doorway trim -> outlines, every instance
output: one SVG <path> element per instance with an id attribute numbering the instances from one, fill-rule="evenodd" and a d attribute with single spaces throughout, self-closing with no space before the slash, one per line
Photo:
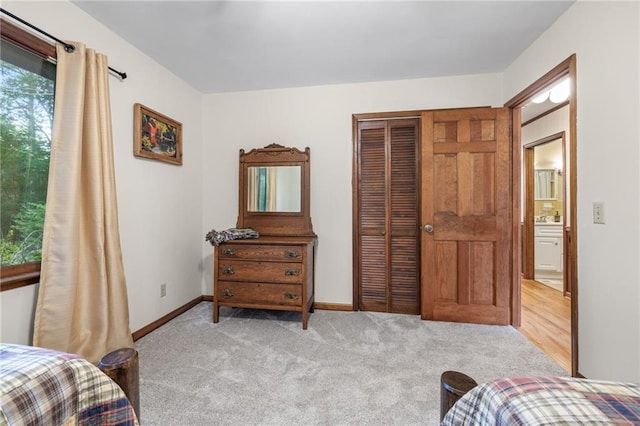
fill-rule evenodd
<path id="1" fill-rule="evenodd" d="M 571 372 L 574 377 L 581 376 L 578 370 L 578 288 L 577 265 L 577 194 L 578 190 L 577 181 L 577 95 L 576 91 L 577 71 L 576 55 L 573 54 L 566 59 L 504 104 L 513 111 L 512 154 L 512 185 L 513 189 L 512 212 L 513 218 L 512 241 L 513 252 L 512 265 L 512 326 L 519 326 L 521 322 L 521 289 L 522 253 L 520 225 L 521 211 L 521 169 L 523 148 L 521 138 L 521 108 L 540 91 L 566 76 L 570 77 L 569 120 L 569 150 L 568 157 L 570 170 L 569 183 L 570 190 L 568 215 L 569 219 L 570 230 L 566 235 L 570 238 L 567 246 L 570 252 L 568 269 L 566 273 L 570 280 L 571 296 Z"/>

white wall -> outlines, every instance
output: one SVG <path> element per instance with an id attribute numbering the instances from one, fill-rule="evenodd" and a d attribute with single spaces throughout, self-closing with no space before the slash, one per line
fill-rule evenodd
<path id="1" fill-rule="evenodd" d="M 65 1 L 43 2 L 20 2 L 4 1 L 1 7 L 63 39 L 80 41 L 108 56 L 111 67 L 128 73 L 128 78 L 122 82 L 114 77 L 110 78 L 115 166 L 117 185 L 120 229 L 130 308 L 130 322 L 132 331 L 138 330 L 180 306 L 202 294 L 201 253 L 205 235 L 201 232 L 202 150 L 202 95 L 126 42 L 71 3 Z M 133 157 L 133 105 L 136 101 L 183 123 L 184 158 L 182 167 Z M 1 292 L 2 341 L 25 344 L 30 343 L 36 285 L 28 288 Z M 160 299 L 160 286 L 167 282 L 167 297 Z"/>
<path id="2" fill-rule="evenodd" d="M 504 100 L 509 99 L 573 53 L 577 54 L 577 149 L 578 245 L 579 371 L 587 377 L 640 382 L 640 234 L 639 229 L 640 195 L 639 152 L 640 132 L 638 125 L 640 90 L 639 81 L 640 35 L 639 31 L 640 11 L 638 2 L 579 2 L 575 4 L 546 32 L 519 57 L 504 73 Z M 605 202 L 606 225 L 592 224 L 592 203 Z"/>
<path id="3" fill-rule="evenodd" d="M 567 105 L 528 124 L 522 128 L 521 139 L 523 145 L 536 141 L 560 132 L 565 131 L 565 138 L 568 142 L 570 136 L 569 133 L 569 106 Z"/>
<path id="4" fill-rule="evenodd" d="M 238 161 L 239 149 L 260 148 L 272 143 L 302 148 L 311 147 L 311 216 L 318 242 L 316 261 L 316 302 L 352 305 L 352 281 L 352 114 L 359 113 L 486 105 L 500 106 L 500 79 L 499 74 L 481 75 L 342 85 L 204 95 L 203 122 L 208 123 L 205 132 L 203 151 L 204 163 L 203 232 L 213 229 L 220 230 L 235 226 L 238 212 Z M 212 251 L 209 246 L 203 253 L 207 267 L 205 275 L 206 293 L 212 294 Z"/>

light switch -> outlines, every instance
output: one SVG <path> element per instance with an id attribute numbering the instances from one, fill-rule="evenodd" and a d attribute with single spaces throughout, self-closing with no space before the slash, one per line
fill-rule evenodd
<path id="1" fill-rule="evenodd" d="M 604 202 L 594 202 L 593 205 L 593 223 L 598 224 L 605 224 Z"/>

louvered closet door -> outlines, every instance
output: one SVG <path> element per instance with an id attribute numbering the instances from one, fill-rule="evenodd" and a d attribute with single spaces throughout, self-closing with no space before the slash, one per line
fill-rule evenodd
<path id="1" fill-rule="evenodd" d="M 358 130 L 358 190 L 357 257 L 356 261 L 359 299 L 359 308 L 363 310 L 414 314 L 420 313 L 419 296 L 419 247 L 418 150 L 418 137 L 419 127 L 417 119 L 403 119 L 360 122 Z"/>

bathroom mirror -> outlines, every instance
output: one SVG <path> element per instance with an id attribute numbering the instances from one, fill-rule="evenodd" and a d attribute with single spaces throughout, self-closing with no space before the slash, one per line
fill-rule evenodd
<path id="1" fill-rule="evenodd" d="M 301 166 L 248 166 L 247 171 L 247 210 L 251 212 L 301 212 Z"/>
<path id="2" fill-rule="evenodd" d="M 557 199 L 556 182 L 556 171 L 553 169 L 537 169 L 534 173 L 534 182 L 535 200 L 553 200 Z"/>
<path id="3" fill-rule="evenodd" d="M 307 147 L 305 151 L 276 144 L 272 144 L 262 148 L 248 151 L 240 150 L 239 214 L 237 224 L 238 228 L 252 227 L 262 235 L 313 235 L 310 214 L 310 151 Z"/>

